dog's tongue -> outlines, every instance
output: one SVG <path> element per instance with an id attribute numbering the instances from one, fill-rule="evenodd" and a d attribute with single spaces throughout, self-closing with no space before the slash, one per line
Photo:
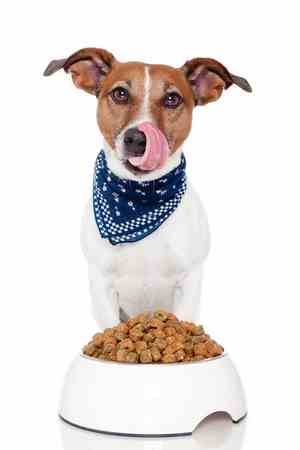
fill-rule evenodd
<path id="1" fill-rule="evenodd" d="M 146 144 L 145 153 L 140 157 L 133 157 L 129 158 L 130 163 L 135 166 L 143 170 L 147 170 L 148 171 L 163 167 L 168 157 L 169 153 L 169 148 L 167 140 L 164 134 L 155 126 L 149 122 L 144 122 L 138 126 L 138 129 L 144 133 L 146 137 Z"/>

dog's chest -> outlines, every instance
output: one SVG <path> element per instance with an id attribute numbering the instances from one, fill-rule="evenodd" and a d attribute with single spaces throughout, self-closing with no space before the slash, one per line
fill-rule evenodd
<path id="1" fill-rule="evenodd" d="M 205 236 L 201 236 L 201 227 L 199 223 L 199 211 L 193 190 L 188 189 L 176 211 L 154 232 L 145 238 L 137 242 L 113 246 L 106 240 L 101 238 L 94 220 L 92 208 L 88 208 L 84 222 L 82 239 L 84 250 L 89 261 L 96 265 L 100 271 L 110 277 L 116 278 L 131 277 L 149 278 L 153 277 L 176 278 L 189 270 L 192 265 L 200 259 L 204 249 L 200 247 Z"/>
<path id="2" fill-rule="evenodd" d="M 125 245 L 118 248 L 110 249 L 107 254 L 108 260 L 108 265 L 116 272 L 116 276 L 121 278 L 127 276 L 140 278 L 164 278 L 169 279 L 179 274 L 187 269 L 188 261 L 185 257 L 187 254 L 188 242 L 180 229 L 176 239 L 176 230 L 177 226 L 169 219 L 169 223 L 164 223 L 160 228 L 150 235 L 142 240 L 135 243 Z"/>

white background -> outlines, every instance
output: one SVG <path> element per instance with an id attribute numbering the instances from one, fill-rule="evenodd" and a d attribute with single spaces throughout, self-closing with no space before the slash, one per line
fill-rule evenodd
<path id="1" fill-rule="evenodd" d="M 185 146 L 189 176 L 200 194 L 207 211 L 212 233 L 212 248 L 205 269 L 203 293 L 203 323 L 212 335 L 224 344 L 239 368 L 248 395 L 249 413 L 245 449 L 295 447 L 297 435 L 299 392 L 299 257 L 300 253 L 299 178 L 299 14 L 296 1 L 151 1 L 52 2 L 2 2 L 0 15 L 1 53 L 0 211 L 1 305 L 1 442 L 1 448 L 61 449 L 59 430 L 56 417 L 59 394 L 64 374 L 72 358 L 97 329 L 90 312 L 86 265 L 80 249 L 79 234 L 82 211 L 91 189 L 93 164 L 102 142 L 95 121 L 96 99 L 75 89 L 62 71 L 49 79 L 41 76 L 50 59 L 66 57 L 80 47 L 97 46 L 111 50 L 119 60 L 138 60 L 179 66 L 192 57 L 206 56 L 218 59 L 234 73 L 246 77 L 253 86 L 253 94 L 248 94 L 235 87 L 230 88 L 217 103 L 195 110 L 192 134 Z"/>

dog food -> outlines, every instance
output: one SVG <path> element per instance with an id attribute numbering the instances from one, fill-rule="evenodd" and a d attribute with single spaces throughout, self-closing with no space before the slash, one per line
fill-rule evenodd
<path id="1" fill-rule="evenodd" d="M 113 328 L 104 330 L 104 332 L 96 334 L 91 342 L 83 348 L 83 353 L 87 356 L 103 360 L 107 360 L 126 363 L 140 363 L 144 364 L 155 363 L 174 363 L 198 361 L 219 356 L 223 354 L 224 350 L 220 345 L 210 338 L 201 325 L 198 326 L 191 322 L 179 321 L 175 315 L 162 310 L 154 312 L 154 314 L 150 313 L 141 314 L 124 322 Z"/>

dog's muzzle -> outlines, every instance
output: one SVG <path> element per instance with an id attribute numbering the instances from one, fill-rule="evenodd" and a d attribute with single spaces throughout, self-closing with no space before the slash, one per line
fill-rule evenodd
<path id="1" fill-rule="evenodd" d="M 150 171 L 163 167 L 170 153 L 168 142 L 164 134 L 157 126 L 150 122 L 144 122 L 133 128 L 128 129 L 125 133 L 124 138 L 124 150 L 130 164 L 139 170 Z"/>
<path id="2" fill-rule="evenodd" d="M 125 133 L 124 138 L 124 147 L 126 154 L 127 158 L 136 157 L 140 157 L 144 155 L 146 147 L 146 136 L 144 132 L 140 130 L 136 127 L 128 129 Z"/>

